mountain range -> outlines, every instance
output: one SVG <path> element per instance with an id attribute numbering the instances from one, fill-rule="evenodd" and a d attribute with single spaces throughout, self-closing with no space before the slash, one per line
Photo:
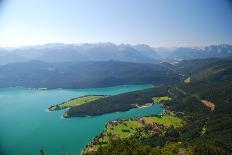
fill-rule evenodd
<path id="1" fill-rule="evenodd" d="M 217 58 L 232 57 L 232 45 L 224 45 L 226 44 L 208 46 L 204 48 L 186 48 L 182 47 L 173 49 L 163 48 L 154 48 L 144 44 L 132 45 L 126 44 L 122 44 L 118 45 L 111 43 L 85 44 L 64 44 L 58 43 L 56 44 L 50 44 L 35 46 L 31 46 L 16 48 L 0 48 L 0 65 L 4 65 L 10 63 L 21 62 L 25 62 L 29 60 L 35 60 L 42 61 L 50 63 L 63 62 L 74 62 L 97 61 L 107 61 L 111 60 L 141 63 L 156 63 L 164 61 L 168 62 L 173 60 L 194 59 L 198 59 L 209 58 L 213 57 Z"/>

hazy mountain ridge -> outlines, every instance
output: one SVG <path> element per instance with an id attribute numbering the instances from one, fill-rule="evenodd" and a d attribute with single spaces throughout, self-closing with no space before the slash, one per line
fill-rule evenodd
<path id="1" fill-rule="evenodd" d="M 215 59 L 210 58 L 212 59 L 185 60 L 181 62 L 176 66 L 185 73 L 185 75 L 190 77 L 191 78 L 191 82 L 196 81 L 202 81 L 213 82 L 217 81 L 218 82 L 230 82 L 232 78 L 232 63 L 231 59 Z"/>
<path id="2" fill-rule="evenodd" d="M 77 88 L 100 87 L 105 87 L 110 86 L 130 84 L 130 85 L 137 84 L 143 84 L 152 83 L 157 85 L 160 84 L 166 84 L 175 82 L 180 81 L 181 75 L 165 66 L 157 64 L 140 63 L 136 63 L 115 61 L 93 62 L 85 62 L 73 63 L 69 62 L 63 63 L 47 63 L 40 61 L 26 61 L 28 62 L 13 63 L 6 65 L 0 67 L 0 87 L 12 87 L 19 86 L 41 88 L 39 87 L 56 88 Z"/>
<path id="3" fill-rule="evenodd" d="M 0 65 L 3 65 L 11 63 L 20 62 L 24 62 L 30 60 L 25 57 L 17 54 L 12 53 L 8 53 L 6 54 L 0 55 Z"/>
<path id="4" fill-rule="evenodd" d="M 224 45 L 226 44 L 208 46 L 204 48 L 184 48 L 182 47 L 174 49 L 162 48 L 154 48 L 144 44 L 132 45 L 127 44 L 123 44 L 117 45 L 112 43 L 84 44 L 66 44 L 58 43 L 56 44 L 50 44 L 34 46 L 30 46 L 18 48 L 0 48 L 0 65 L 8 64 L 9 63 L 20 62 L 30 60 L 37 60 L 47 62 L 73 62 L 96 61 L 107 61 L 111 60 L 131 62 L 146 63 L 155 63 L 159 62 L 164 61 L 168 62 L 172 60 L 197 59 L 200 59 L 213 57 L 217 58 L 232 57 L 232 45 Z"/>
<path id="5" fill-rule="evenodd" d="M 111 43 L 101 43 L 97 44 L 50 44 L 38 46 L 23 47 L 18 49 L 0 49 L 0 61 L 6 53 L 16 54 L 33 60 L 38 60 L 46 62 L 74 62 L 95 61 L 106 61 L 111 60 L 124 61 L 133 62 L 152 63 L 156 61 L 159 57 L 152 48 L 146 45 L 141 45 L 133 46 L 125 44 L 116 45 Z M 16 59 L 15 62 L 19 62 Z"/>
<path id="6" fill-rule="evenodd" d="M 1 66 L 0 67 L 0 87 L 12 87 L 19 86 L 40 88 L 38 87 L 57 88 L 78 88 L 99 87 L 103 87 L 128 84 L 142 84 L 151 83 L 155 85 L 168 84 L 176 83 L 186 78 L 191 77 L 191 81 L 202 80 L 206 78 L 215 81 L 219 81 L 224 80 L 228 81 L 231 79 L 232 63 L 230 59 L 212 58 L 210 59 L 206 59 L 184 60 L 175 65 L 166 62 L 156 64 L 146 63 L 137 63 L 118 61 L 100 61 L 78 62 L 62 62 L 50 63 L 39 61 L 32 61 L 13 63 Z"/>
<path id="7" fill-rule="evenodd" d="M 174 59 L 172 58 L 181 59 L 196 59 L 213 58 L 222 58 L 232 56 L 232 45 L 221 44 L 219 45 L 215 45 L 207 46 L 204 48 L 185 48 L 181 47 L 176 49 L 172 52 L 170 52 L 170 54 L 165 58 Z"/>

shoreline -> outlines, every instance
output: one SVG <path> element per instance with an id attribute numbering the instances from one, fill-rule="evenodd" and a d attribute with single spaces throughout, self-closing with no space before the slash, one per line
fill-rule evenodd
<path id="1" fill-rule="evenodd" d="M 139 119 L 145 117 L 156 117 L 163 116 L 163 114 L 164 114 L 166 110 L 164 109 L 162 113 L 158 115 L 159 114 L 153 114 L 141 116 L 139 116 L 131 118 L 120 118 L 113 120 L 109 121 L 106 123 L 105 123 L 103 131 L 99 134 L 97 135 L 87 144 L 85 146 L 82 150 L 81 153 L 82 154 L 86 151 L 84 150 L 88 148 L 87 147 L 91 145 L 91 144 L 94 140 L 94 139 L 105 131 L 106 131 L 109 124 L 113 122 L 124 121 L 130 120 L 134 120 Z M 151 106 L 147 106 L 145 107 L 149 107 Z"/>
<path id="2" fill-rule="evenodd" d="M 133 107 L 127 110 L 118 111 L 112 112 L 108 112 L 103 114 L 95 115 L 89 115 L 77 116 L 73 116 L 69 117 L 71 116 L 65 117 L 68 118 L 83 117 L 96 117 L 105 115 L 110 114 L 114 114 L 115 112 L 115 114 L 129 111 L 137 109 L 141 109 L 150 107 L 154 105 L 158 105 L 162 108 L 164 109 L 164 107 L 159 103 L 149 103 L 149 105 L 145 105 L 136 107 Z"/>
<path id="3" fill-rule="evenodd" d="M 0 88 L 1 89 L 16 88 L 21 88 L 35 90 L 40 90 L 42 88 L 46 88 L 46 90 L 64 90 L 62 89 L 67 90 L 77 90 L 92 89 L 103 89 L 117 87 L 123 87 L 127 86 L 131 87 L 136 86 L 144 86 L 148 85 L 146 86 L 150 85 L 149 87 L 145 88 L 142 89 L 142 91 L 143 89 L 147 89 L 155 87 L 153 84 L 123 84 L 121 85 L 117 85 L 102 87 L 89 87 L 77 88 L 79 87 L 74 88 L 70 87 L 71 88 L 66 87 L 68 88 L 54 87 L 55 88 L 50 87 L 52 88 L 48 87 L 33 87 L 17 86 L 1 87 Z M 138 91 L 136 90 L 134 90 L 134 91 Z M 141 90 L 141 89 L 139 89 L 138 90 Z"/>

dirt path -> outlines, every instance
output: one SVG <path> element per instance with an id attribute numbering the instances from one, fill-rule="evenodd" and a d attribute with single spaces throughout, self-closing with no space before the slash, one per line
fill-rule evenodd
<path id="1" fill-rule="evenodd" d="M 180 93 L 184 95 L 188 95 L 192 96 L 196 98 L 202 103 L 206 106 L 212 111 L 216 110 L 215 109 L 215 103 L 211 102 L 207 100 L 202 99 L 199 95 L 195 94 L 190 94 L 182 89 L 177 87 L 174 88 L 180 92 Z"/>
<path id="2" fill-rule="evenodd" d="M 181 94 L 186 95 L 188 93 L 184 91 L 184 90 L 177 87 L 176 86 L 176 90 L 178 90 Z"/>
<path id="3" fill-rule="evenodd" d="M 207 100 L 201 100 L 202 103 L 206 106 L 212 110 L 210 111 L 214 111 L 215 109 L 215 104 L 214 103 Z"/>

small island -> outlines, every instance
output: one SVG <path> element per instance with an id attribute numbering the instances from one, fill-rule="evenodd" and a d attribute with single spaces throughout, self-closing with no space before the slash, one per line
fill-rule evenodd
<path id="1" fill-rule="evenodd" d="M 83 96 L 76 98 L 70 100 L 59 104 L 53 105 L 47 109 L 50 111 L 54 111 L 63 109 L 70 108 L 75 106 L 79 106 L 80 105 L 85 104 L 92 101 L 108 97 L 104 95 L 86 95 L 84 96 Z"/>

